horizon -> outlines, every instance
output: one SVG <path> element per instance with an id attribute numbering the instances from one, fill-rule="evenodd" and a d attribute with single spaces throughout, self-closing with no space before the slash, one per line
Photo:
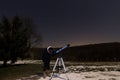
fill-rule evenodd
<path id="1" fill-rule="evenodd" d="M 103 42 L 101 43 L 93 43 L 85 44 L 75 45 L 71 45 L 70 43 L 70 47 L 74 47 L 81 46 L 85 46 L 94 45 L 105 44 L 118 43 L 120 43 L 120 42 Z M 66 45 L 67 44 L 57 47 L 59 46 L 51 46 L 54 48 L 60 48 Z M 35 48 L 47 48 L 49 46 L 45 47 L 32 47 Z"/>

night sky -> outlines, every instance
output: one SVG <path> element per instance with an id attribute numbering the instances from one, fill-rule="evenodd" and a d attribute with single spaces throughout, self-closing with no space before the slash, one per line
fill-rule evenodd
<path id="1" fill-rule="evenodd" d="M 90 44 L 100 43 L 111 42 L 120 42 L 120 0 L 0 0 L 0 18 L 4 15 L 6 15 L 8 17 L 12 17 L 16 15 L 17 14 L 21 16 L 29 16 L 32 18 L 36 25 L 35 29 L 37 33 L 42 35 L 43 41 L 43 47 L 46 47 L 50 45 L 54 47 L 59 47 L 64 46 L 64 45 L 69 43 L 73 46 L 79 45 Z"/>

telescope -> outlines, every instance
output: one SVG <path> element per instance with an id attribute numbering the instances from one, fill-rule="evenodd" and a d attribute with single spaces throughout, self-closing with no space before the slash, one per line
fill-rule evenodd
<path id="1" fill-rule="evenodd" d="M 59 49 L 54 53 L 57 54 L 64 50 L 70 46 L 70 44 L 68 44 L 63 47 Z"/>
<path id="2" fill-rule="evenodd" d="M 60 72 L 60 68 L 63 67 L 64 71 L 65 74 L 66 72 L 66 70 L 64 62 L 61 56 L 61 54 L 59 54 L 59 56 L 56 61 L 54 66 L 53 69 L 51 76 L 49 80 L 53 80 L 52 79 L 55 73 L 57 67 L 58 65 L 58 72 Z M 70 46 L 70 44 L 68 44 L 63 47 L 59 49 L 54 53 L 57 54 L 64 50 Z M 67 80 L 69 80 L 68 76 L 66 75 Z"/>

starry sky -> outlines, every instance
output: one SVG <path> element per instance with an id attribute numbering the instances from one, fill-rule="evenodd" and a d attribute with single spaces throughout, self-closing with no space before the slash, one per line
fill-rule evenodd
<path id="1" fill-rule="evenodd" d="M 55 47 L 59 47 L 69 43 L 73 46 L 79 45 L 92 44 L 98 43 L 113 42 L 120 42 L 120 0 L 0 0 L 0 18 L 4 15 L 6 15 L 8 17 L 12 17 L 16 15 L 17 14 L 21 16 L 30 16 L 33 20 L 36 25 L 34 28 L 37 33 L 42 35 L 43 41 L 43 47 L 46 47 L 50 45 Z"/>

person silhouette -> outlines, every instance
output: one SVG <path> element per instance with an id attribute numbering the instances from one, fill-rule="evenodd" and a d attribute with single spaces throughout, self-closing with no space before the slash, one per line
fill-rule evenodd
<path id="1" fill-rule="evenodd" d="M 48 46 L 47 49 L 46 48 L 42 56 L 43 66 L 43 78 L 45 78 L 47 76 L 51 77 L 50 76 L 50 65 L 51 57 L 56 55 L 60 53 L 62 51 L 70 46 L 70 44 L 69 44 L 65 45 L 65 46 L 61 48 L 56 51 L 51 47 L 53 46 Z"/>
<path id="2" fill-rule="evenodd" d="M 50 78 L 50 64 L 51 58 L 55 53 L 55 51 L 50 45 L 44 52 L 42 56 L 43 66 L 43 78 L 46 78 L 44 77 L 49 76 Z"/>

